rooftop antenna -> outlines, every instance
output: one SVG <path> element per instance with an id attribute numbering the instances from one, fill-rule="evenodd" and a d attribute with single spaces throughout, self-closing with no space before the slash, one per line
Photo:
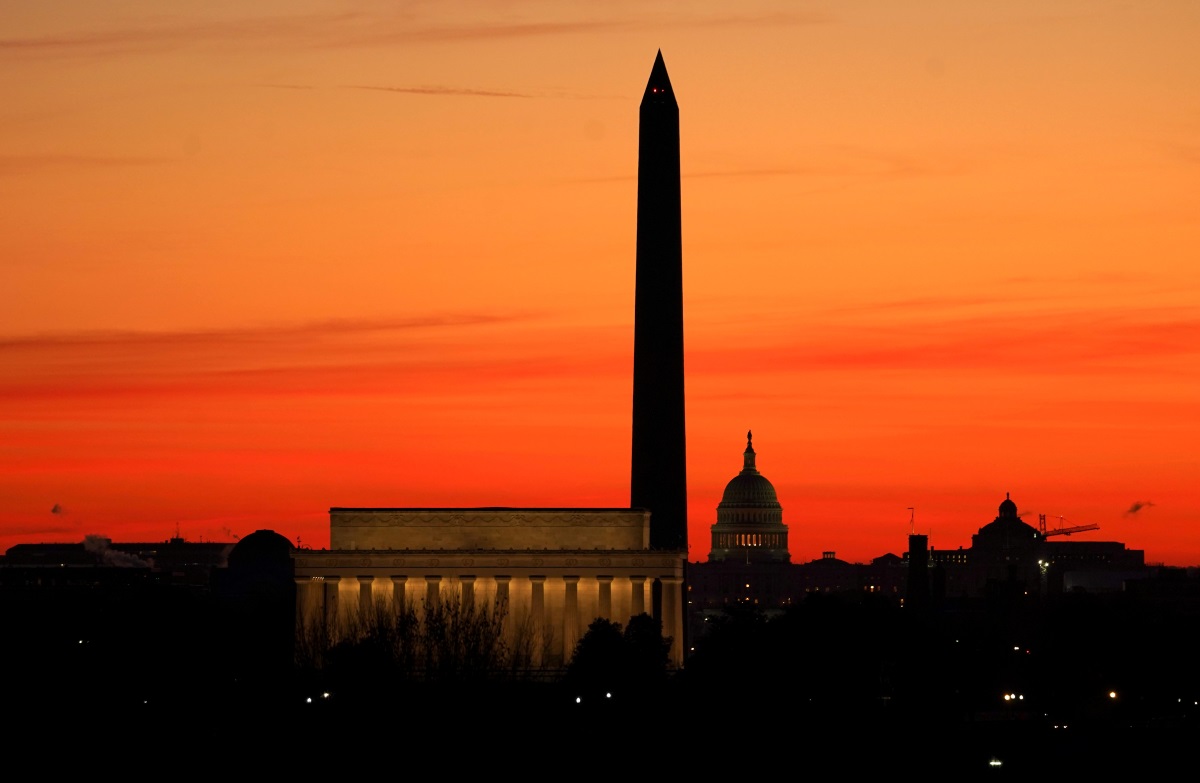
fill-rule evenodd
<path id="1" fill-rule="evenodd" d="M 914 507 L 906 507 L 910 512 L 910 535 L 915 534 L 915 528 L 914 524 L 915 516 L 915 511 Z"/>

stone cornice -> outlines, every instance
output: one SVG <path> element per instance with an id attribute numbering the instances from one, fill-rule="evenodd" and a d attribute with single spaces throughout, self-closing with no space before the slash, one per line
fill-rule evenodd
<path id="1" fill-rule="evenodd" d="M 566 568 L 578 568 L 590 571 L 606 568 L 682 568 L 687 559 L 685 552 L 603 550 L 573 551 L 502 551 L 490 550 L 475 552 L 456 550 L 396 550 L 392 551 L 368 550 L 327 551 L 302 550 L 292 553 L 296 570 L 364 568 L 375 569 L 398 568 L 446 568 L 457 569 L 472 568 L 490 571 L 506 568 L 526 569 L 544 567 L 559 571 Z"/>
<path id="2" fill-rule="evenodd" d="M 330 525 L 338 527 L 612 527 L 642 527 L 646 522 L 646 512 L 640 510 L 618 509 L 335 509 L 330 509 Z"/>

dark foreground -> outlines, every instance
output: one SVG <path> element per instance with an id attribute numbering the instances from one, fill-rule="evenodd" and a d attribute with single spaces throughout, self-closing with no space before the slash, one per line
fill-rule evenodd
<path id="1" fill-rule="evenodd" d="M 798 709 L 786 699 L 707 695 L 681 687 L 649 698 L 577 696 L 562 685 L 527 684 L 470 689 L 446 688 L 347 698 L 333 692 L 295 686 L 266 690 L 163 691 L 142 701 L 104 700 L 105 690 L 41 699 L 31 696 L 16 704 L 7 743 L 10 764 L 26 755 L 62 772 L 87 768 L 102 757 L 190 777 L 202 771 L 207 776 L 231 765 L 275 775 L 305 775 L 372 770 L 382 765 L 427 769 L 432 764 L 455 776 L 485 772 L 587 779 L 648 776 L 704 780 L 727 776 L 791 774 L 889 775 L 959 776 L 964 780 L 1060 775 L 1189 774 L 1200 735 L 1200 723 L 1183 713 L 1128 721 L 1114 715 L 1071 725 L 1056 724 L 1044 716 L 998 714 L 948 717 L 909 710 L 864 709 L 857 717 L 848 710 Z"/>

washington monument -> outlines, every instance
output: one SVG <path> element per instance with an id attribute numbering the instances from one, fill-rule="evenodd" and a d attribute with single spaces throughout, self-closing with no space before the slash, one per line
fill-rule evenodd
<path id="1" fill-rule="evenodd" d="M 631 507 L 650 510 L 650 545 L 652 549 L 687 551 L 687 513 L 680 176 L 680 155 L 678 106 L 660 50 L 655 60 L 640 107 L 638 172 L 634 364 L 633 387 Z"/>

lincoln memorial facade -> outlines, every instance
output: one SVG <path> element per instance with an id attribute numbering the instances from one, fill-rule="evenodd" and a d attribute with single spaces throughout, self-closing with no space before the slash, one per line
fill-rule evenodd
<path id="1" fill-rule="evenodd" d="M 650 512 L 640 509 L 600 508 L 335 508 L 330 510 L 330 550 L 296 550 L 297 626 L 351 622 L 354 615 L 385 601 L 398 610 L 407 605 L 418 609 L 452 595 L 465 604 L 503 606 L 513 627 L 531 628 L 541 641 L 539 666 L 558 667 L 569 661 L 576 643 L 599 616 L 624 625 L 632 617 L 646 612 L 660 620 L 664 637 L 671 637 L 670 661 L 676 667 L 683 663 L 684 579 L 686 552 L 650 550 Z"/>

